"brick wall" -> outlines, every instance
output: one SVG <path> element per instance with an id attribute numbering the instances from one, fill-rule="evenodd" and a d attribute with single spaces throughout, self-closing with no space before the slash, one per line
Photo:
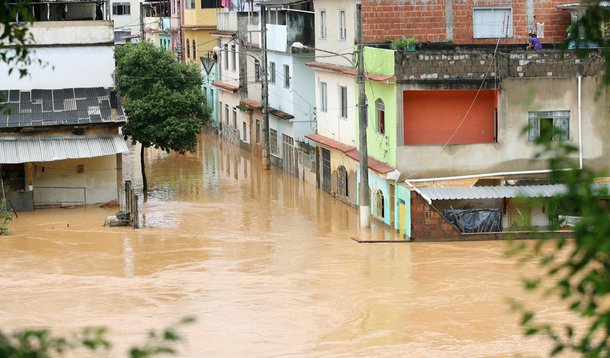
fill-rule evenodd
<path id="1" fill-rule="evenodd" d="M 393 0 L 362 0 L 363 32 L 363 39 L 365 43 L 382 43 L 386 41 L 403 37 L 417 37 L 420 42 L 442 42 L 449 41 L 452 33 L 452 41 L 456 44 L 481 44 L 496 43 L 495 39 L 473 39 L 473 7 L 511 7 L 513 19 L 513 38 L 503 39 L 502 43 L 527 44 L 528 23 L 527 0 Z M 570 23 L 570 11 L 557 9 L 557 5 L 564 4 L 566 0 L 529 0 L 533 6 L 533 23 L 545 23 L 545 37 L 540 40 L 544 43 L 559 43 L 565 39 L 566 30 Z"/>
<path id="2" fill-rule="evenodd" d="M 449 239 L 455 239 L 460 238 L 461 233 L 444 218 L 441 213 L 431 206 L 416 192 L 411 192 L 411 240 L 417 240 L 434 241 L 436 240 L 441 241 Z"/>
<path id="3" fill-rule="evenodd" d="M 591 52 L 588 58 L 579 60 L 573 52 L 565 52 L 552 50 L 536 51 L 497 52 L 497 63 L 492 65 L 493 57 L 493 50 L 473 50 L 463 49 L 450 51 L 433 51 L 395 52 L 395 58 L 397 82 L 433 82 L 444 83 L 454 81 L 471 81 L 479 85 L 488 70 L 487 80 L 501 79 L 511 77 L 572 77 L 579 73 L 584 76 L 591 76 L 599 74 L 604 68 L 603 57 L 596 51 Z"/>

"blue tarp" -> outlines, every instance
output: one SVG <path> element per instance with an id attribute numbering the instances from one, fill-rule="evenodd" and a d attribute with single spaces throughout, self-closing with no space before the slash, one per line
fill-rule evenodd
<path id="1" fill-rule="evenodd" d="M 463 233 L 492 232 L 498 232 L 502 231 L 502 221 L 500 209 L 494 208 L 489 209 L 447 209 L 443 211 L 444 217 L 448 220 Z"/>

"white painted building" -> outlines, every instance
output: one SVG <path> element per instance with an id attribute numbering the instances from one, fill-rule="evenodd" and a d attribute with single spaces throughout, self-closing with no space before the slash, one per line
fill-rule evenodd
<path id="1" fill-rule="evenodd" d="M 111 19 L 114 23 L 114 42 L 117 44 L 124 44 L 129 36 L 136 36 L 140 34 L 140 8 L 141 0 L 113 0 L 110 5 L 110 11 Z"/>
<path id="2" fill-rule="evenodd" d="M 269 10 L 267 17 L 267 65 L 269 77 L 269 117 L 271 162 L 296 176 L 312 183 L 316 182 L 315 151 L 306 135 L 316 132 L 316 114 L 314 80 L 314 71 L 305 64 L 313 60 L 313 53 L 307 52 L 295 51 L 292 45 L 297 42 L 310 46 L 314 45 L 313 33 L 314 23 L 313 5 L 311 1 L 294 1 L 272 0 L 264 3 Z"/>
<path id="3" fill-rule="evenodd" d="M 122 178 L 122 155 L 128 148 L 118 129 L 126 120 L 113 89 L 114 56 L 113 23 L 104 19 L 103 7 L 90 1 L 57 4 L 53 2 L 36 4 L 31 6 L 50 8 L 45 17 L 39 14 L 29 28 L 35 40 L 29 48 L 35 61 L 27 67 L 29 74 L 21 79 L 16 73 L 7 76 L 9 69 L 5 63 L 0 63 L 0 71 L 3 79 L 0 83 L 0 145 L 2 153 L 0 157 L 1 172 L 8 198 L 17 210 L 31 210 L 35 207 L 94 204 L 118 200 Z M 41 14 L 34 8 L 33 13 Z"/>

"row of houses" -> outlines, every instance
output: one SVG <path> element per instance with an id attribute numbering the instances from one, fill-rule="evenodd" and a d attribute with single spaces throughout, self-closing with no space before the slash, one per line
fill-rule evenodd
<path id="1" fill-rule="evenodd" d="M 600 53 L 593 49 L 584 60 L 558 48 L 565 41 L 567 27 L 586 11 L 586 7 L 556 0 L 475 4 L 468 2 L 401 2 L 377 0 L 272 0 L 257 2 L 267 9 L 263 17 L 256 3 L 239 11 L 217 11 L 217 29 L 210 34 L 217 39 L 215 49 L 200 56 L 208 104 L 214 112 L 213 127 L 227 140 L 261 156 L 264 131 L 264 95 L 268 96 L 270 162 L 353 206 L 359 205 L 359 177 L 358 91 L 355 66 L 357 11 L 361 9 L 364 46 L 365 89 L 367 108 L 368 171 L 371 215 L 406 237 L 414 239 L 461 237 L 470 232 L 500 232 L 548 225 L 543 206 L 531 208 L 514 199 L 519 196 L 543 197 L 552 192 L 544 179 L 549 170 L 546 158 L 534 158 L 536 137 L 552 133 L 553 140 L 569 142 L 579 148 L 573 159 L 594 170 L 607 168 L 608 96 L 601 74 L 605 67 Z M 392 40 L 417 37 L 416 51 L 392 48 Z M 526 51 L 528 33 L 537 32 L 544 50 Z M 268 91 L 262 91 L 262 58 L 267 57 Z M 472 215 L 491 217 L 492 224 L 469 225 Z"/>

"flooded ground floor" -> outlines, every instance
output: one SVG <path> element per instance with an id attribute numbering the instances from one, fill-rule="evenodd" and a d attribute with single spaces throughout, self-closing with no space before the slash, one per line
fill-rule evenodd
<path id="1" fill-rule="evenodd" d="M 181 347 L 180 357 L 293 357 L 310 356 L 359 357 L 481 357 L 540 356 L 548 352 L 550 345 L 540 338 L 523 339 L 516 314 L 510 312 L 507 297 L 525 298 L 519 282 L 524 270 L 505 257 L 506 242 L 359 244 L 350 239 L 357 235 L 357 211 L 285 172 L 261 170 L 260 162 L 248 153 L 218 141 L 215 136 L 204 134 L 197 153 L 183 156 L 151 150 L 147 155 L 149 196 L 143 207 L 143 229 L 101 227 L 105 217 L 117 210 L 100 208 L 50 209 L 21 214 L 9 225 L 12 235 L 0 238 L 0 326 L 3 330 L 44 326 L 66 334 L 85 326 L 107 326 L 116 347 L 112 356 L 120 356 L 129 345 L 142 341 L 147 329 L 164 327 L 187 315 L 196 316 L 196 323 L 183 329 L 189 341 Z M 541 311 L 551 322 L 567 319 L 562 309 L 537 297 L 526 297 L 533 308 Z"/>

